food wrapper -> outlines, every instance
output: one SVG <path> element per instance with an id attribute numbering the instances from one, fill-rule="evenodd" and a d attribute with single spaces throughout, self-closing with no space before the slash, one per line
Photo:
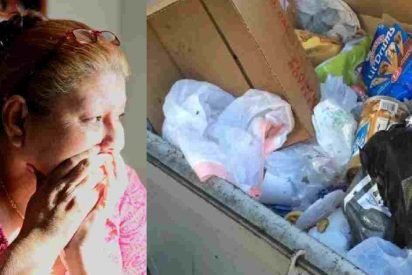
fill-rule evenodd
<path id="1" fill-rule="evenodd" d="M 386 26 L 382 24 L 378 27 L 367 59 L 362 68 L 362 77 L 364 82 L 367 87 L 369 96 L 373 96 L 380 95 L 393 97 L 401 101 L 412 100 L 412 60 L 411 56 L 412 48 L 412 39 L 411 35 L 404 31 L 398 23 L 391 26 Z"/>
<path id="2" fill-rule="evenodd" d="M 337 39 L 331 38 L 306 31 L 296 29 L 295 32 L 305 51 L 314 66 L 318 65 L 324 61 L 338 54 L 343 46 L 341 42 Z"/>
<path id="3" fill-rule="evenodd" d="M 315 69 L 316 74 L 323 84 L 327 79 L 328 75 L 336 76 L 338 77 L 342 76 L 346 85 L 351 86 L 358 83 L 360 76 L 357 69 L 361 67 L 367 55 L 371 40 L 369 36 L 364 36 L 366 37 L 357 38 L 346 43 L 344 47 L 339 54 L 333 57 L 318 65 Z"/>

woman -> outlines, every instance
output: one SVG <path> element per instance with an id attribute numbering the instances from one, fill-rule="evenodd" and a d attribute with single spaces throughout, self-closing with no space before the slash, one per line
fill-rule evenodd
<path id="1" fill-rule="evenodd" d="M 120 42 L 113 33 L 96 31 L 81 23 L 68 20 L 49 20 L 34 12 L 13 15 L 9 20 L 0 22 L 0 89 L 2 117 L 0 130 L 0 274 L 99 274 L 146 274 L 146 193 L 135 172 L 126 166 L 119 154 L 124 145 L 124 133 L 121 119 L 126 105 L 125 80 L 128 74 L 128 64 L 119 46 Z"/>

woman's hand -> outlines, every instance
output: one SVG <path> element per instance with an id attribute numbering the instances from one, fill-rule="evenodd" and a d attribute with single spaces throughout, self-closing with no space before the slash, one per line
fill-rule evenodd
<path id="1" fill-rule="evenodd" d="M 120 274 L 122 269 L 121 263 L 113 263 L 106 252 L 108 250 L 105 241 L 107 235 L 106 220 L 115 210 L 116 205 L 125 191 L 128 181 L 125 163 L 119 154 L 110 154 L 104 166 L 104 170 L 106 177 L 105 182 L 97 185 L 100 195 L 99 200 L 80 226 L 75 234 L 65 249 L 65 260 L 70 272 L 74 274 L 92 274 L 99 273 L 99 270 L 105 270 L 109 274 Z M 120 255 L 119 247 L 116 243 L 112 249 L 117 249 L 117 254 Z"/>
<path id="2" fill-rule="evenodd" d="M 94 188 L 96 182 L 100 181 L 103 177 L 103 172 L 99 177 L 98 173 L 91 173 L 96 177 L 94 181 L 89 180 L 91 169 L 93 169 L 90 159 L 97 154 L 96 150 L 90 150 L 73 157 L 65 161 L 52 171 L 48 176 L 44 176 L 36 170 L 37 186 L 36 191 L 31 198 L 28 203 L 24 222 L 21 230 L 17 238 L 10 246 L 8 250 L 8 257 L 4 260 L 4 264 L 1 270 L 7 273 L 8 270 L 27 272 L 30 270 L 36 270 L 37 275 L 50 270 L 59 253 L 66 245 L 70 241 L 84 219 L 95 205 L 99 197 L 98 191 Z M 26 259 L 26 266 L 15 264 L 21 262 L 23 257 Z"/>
<path id="3" fill-rule="evenodd" d="M 99 175 L 94 171 L 99 164 L 91 161 L 95 155 L 92 149 L 73 157 L 65 161 L 52 171 L 47 177 L 36 171 L 37 183 L 36 191 L 28 202 L 25 220 L 20 234 L 25 235 L 34 230 L 39 230 L 45 234 L 48 239 L 55 239 L 58 244 L 64 247 L 70 240 L 83 220 L 94 206 L 99 196 L 98 192 L 94 188 L 97 182 L 104 178 L 103 172 Z M 99 177 L 93 181 L 90 180 L 91 175 L 92 170 L 94 178 Z M 104 160 L 100 160 L 102 165 Z"/>

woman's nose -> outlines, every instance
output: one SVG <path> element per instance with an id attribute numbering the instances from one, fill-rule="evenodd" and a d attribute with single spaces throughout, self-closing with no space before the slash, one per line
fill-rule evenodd
<path id="1" fill-rule="evenodd" d="M 101 150 L 104 152 L 109 152 L 120 148 L 115 148 L 118 146 L 116 146 L 118 142 L 118 129 L 115 128 L 118 127 L 112 119 L 106 119 L 108 120 L 104 121 L 104 126 L 105 130 L 103 139 L 101 143 Z"/>

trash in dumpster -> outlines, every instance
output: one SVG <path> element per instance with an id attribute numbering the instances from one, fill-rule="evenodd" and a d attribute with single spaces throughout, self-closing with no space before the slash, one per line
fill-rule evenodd
<path id="1" fill-rule="evenodd" d="M 373 136 L 361 151 L 360 154 L 362 165 L 366 170 L 372 179 L 377 182 L 379 191 L 385 204 L 389 209 L 392 215 L 393 235 L 390 239 L 398 246 L 412 248 L 412 233 L 410 229 L 412 226 L 412 180 L 412 129 L 401 125 L 397 127 L 393 127 L 387 131 L 380 131 Z"/>
<path id="2" fill-rule="evenodd" d="M 345 194 L 342 190 L 335 190 L 322 198 L 318 200 L 310 206 L 300 215 L 295 224 L 298 228 L 302 230 L 306 230 L 314 226 L 320 220 L 328 217 L 342 202 L 344 198 Z"/>
<path id="3" fill-rule="evenodd" d="M 373 275 L 402 275 L 411 274 L 412 266 L 412 250 L 401 249 L 392 243 L 377 237 L 372 237 L 367 239 L 350 250 L 347 254 L 348 259 L 367 273 Z"/>
<path id="4" fill-rule="evenodd" d="M 185 137 L 185 134 L 179 131 L 186 132 L 193 135 L 193 138 L 199 138 L 206 130 L 209 124 L 215 122 L 217 118 L 223 111 L 234 99 L 234 97 L 213 84 L 188 80 L 180 80 L 173 85 L 165 100 L 163 107 L 163 111 L 165 116 L 165 120 L 163 124 L 162 133 L 164 139 L 176 146 L 180 147 L 181 142 L 180 139 Z"/>
<path id="5" fill-rule="evenodd" d="M 311 61 L 314 66 L 316 66 L 328 59 L 335 56 L 339 53 L 343 46 L 340 40 L 327 37 L 303 30 L 296 29 L 295 32 L 299 40 L 307 55 Z"/>
<path id="6" fill-rule="evenodd" d="M 398 23 L 392 26 L 388 26 L 381 24 L 377 28 L 368 57 L 362 69 L 363 80 L 367 87 L 370 96 L 380 95 L 393 97 L 401 101 L 412 99 L 412 60 L 411 56 L 412 50 L 412 39 L 411 35 L 404 31 Z"/>
<path id="7" fill-rule="evenodd" d="M 351 233 L 349 225 L 347 220 L 343 213 L 341 208 L 337 208 L 327 219 L 328 221 L 328 225 L 323 232 L 319 232 L 319 223 L 323 221 L 318 222 L 317 225 L 309 230 L 308 234 L 326 245 L 331 248 L 335 251 L 343 255 L 349 251 L 351 243 Z"/>
<path id="8" fill-rule="evenodd" d="M 367 26 L 369 34 L 378 26 L 373 40 L 361 30 L 357 16 L 342 0 L 297 0 L 292 3 L 281 0 L 282 6 L 292 17 L 296 10 L 298 25 L 290 28 L 297 36 L 319 79 L 321 99 L 313 109 L 312 122 L 316 138 L 299 143 L 285 142 L 296 124 L 288 101 L 294 103 L 296 93 L 288 93 L 293 88 L 278 92 L 285 98 L 253 88 L 237 98 L 210 83 L 191 80 L 181 80 L 175 83 L 166 98 L 164 109 L 163 137 L 181 149 L 187 160 L 202 182 L 215 175 L 234 184 L 282 217 L 341 255 L 349 259 L 370 274 L 410 274 L 412 269 L 411 252 L 406 248 L 412 248 L 412 211 L 412 141 L 411 118 L 407 118 L 412 106 L 412 37 L 399 24 Z M 266 87 L 265 76 L 258 78 L 259 71 L 257 64 L 249 67 L 249 54 L 236 48 L 237 60 L 245 69 L 242 73 L 251 77 L 243 87 Z M 294 77 L 304 81 L 304 75 L 294 71 Z M 219 21 L 215 21 L 224 33 L 227 26 Z M 294 112 L 304 105 L 292 104 Z M 226 36 L 228 45 L 237 40 Z M 301 118 L 297 114 L 297 129 Z M 366 17 L 362 13 L 359 18 L 364 21 Z M 181 75 L 193 75 L 184 71 Z M 268 53 L 262 51 L 263 57 Z"/>
<path id="9" fill-rule="evenodd" d="M 327 228 L 328 228 L 329 224 L 330 223 L 328 218 L 324 218 L 324 219 L 319 220 L 316 224 L 317 231 L 320 233 L 324 233 Z"/>
<path id="10" fill-rule="evenodd" d="M 360 23 L 357 16 L 345 2 L 340 0 L 296 0 L 297 17 L 299 26 L 303 29 L 316 33 L 326 35 L 330 37 L 338 38 L 345 42 L 351 39 L 360 29 Z"/>
<path id="11" fill-rule="evenodd" d="M 355 107 L 357 102 L 358 96 L 354 90 L 345 84 L 342 77 L 338 77 L 329 75 L 324 83 L 321 84 L 321 101 L 330 100 L 343 109 L 347 112 L 351 112 L 351 110 Z"/>
<path id="12" fill-rule="evenodd" d="M 342 76 L 344 80 L 345 84 L 351 86 L 358 83 L 361 78 L 360 71 L 362 65 L 369 51 L 370 45 L 370 40 L 369 35 L 365 37 L 357 38 L 346 43 L 344 47 L 338 55 L 329 59 L 318 65 L 315 69 L 316 73 L 318 77 L 321 82 L 325 82 L 328 75 L 338 76 Z"/>
<path id="13" fill-rule="evenodd" d="M 289 212 L 286 216 L 285 214 L 285 220 L 289 221 L 290 223 L 295 224 L 296 222 L 302 214 L 304 212 L 300 211 L 293 211 Z"/>
<path id="14" fill-rule="evenodd" d="M 391 97 L 376 96 L 370 98 L 365 102 L 361 116 L 361 118 L 353 145 L 352 156 L 347 172 L 349 181 L 357 172 L 361 166 L 359 155 L 359 148 L 363 148 L 366 143 L 373 135 L 379 131 L 388 129 L 392 125 L 400 123 L 408 116 L 409 112 L 408 107 L 404 104 Z"/>
<path id="15" fill-rule="evenodd" d="M 345 215 L 349 222 L 353 238 L 353 244 L 355 245 L 370 237 L 378 237 L 389 240 L 391 234 L 391 214 L 388 208 L 384 206 L 384 203 L 381 197 L 376 183 L 372 181 L 370 177 L 365 173 L 363 169 L 360 169 L 354 178 L 353 181 L 345 198 L 343 207 Z"/>
<path id="16" fill-rule="evenodd" d="M 212 84 L 190 80 L 182 80 L 175 83 L 166 98 L 164 106 L 165 121 L 163 127 L 163 137 L 181 149 L 185 157 L 201 180 L 205 181 L 212 176 L 218 176 L 234 184 L 254 196 L 260 196 L 260 185 L 263 181 L 264 163 L 266 156 L 283 145 L 294 126 L 294 120 L 290 105 L 279 97 L 264 91 L 250 90 L 240 97 L 235 99 L 230 95 Z"/>
<path id="17" fill-rule="evenodd" d="M 332 159 L 314 142 L 307 142 L 298 144 L 273 152 L 266 160 L 265 165 L 266 171 L 264 181 L 262 185 L 262 194 L 259 200 L 264 204 L 281 205 L 290 207 L 290 210 L 304 210 L 315 201 L 318 199 L 321 192 L 326 189 L 337 183 L 340 175 L 339 165 Z"/>
<path id="18" fill-rule="evenodd" d="M 264 204 L 266 207 L 270 209 L 278 215 L 282 217 L 284 217 L 289 213 L 292 211 L 292 207 L 290 205 L 272 204 Z"/>
<path id="19" fill-rule="evenodd" d="M 342 78 L 328 76 L 326 82 L 321 85 L 321 92 L 322 96 L 321 101 L 314 109 L 314 113 L 312 119 L 316 134 L 317 141 L 321 148 L 343 168 L 350 160 L 355 132 L 357 127 L 357 123 L 350 111 L 356 106 L 357 100 L 357 95 L 353 90 L 344 84 Z"/>

